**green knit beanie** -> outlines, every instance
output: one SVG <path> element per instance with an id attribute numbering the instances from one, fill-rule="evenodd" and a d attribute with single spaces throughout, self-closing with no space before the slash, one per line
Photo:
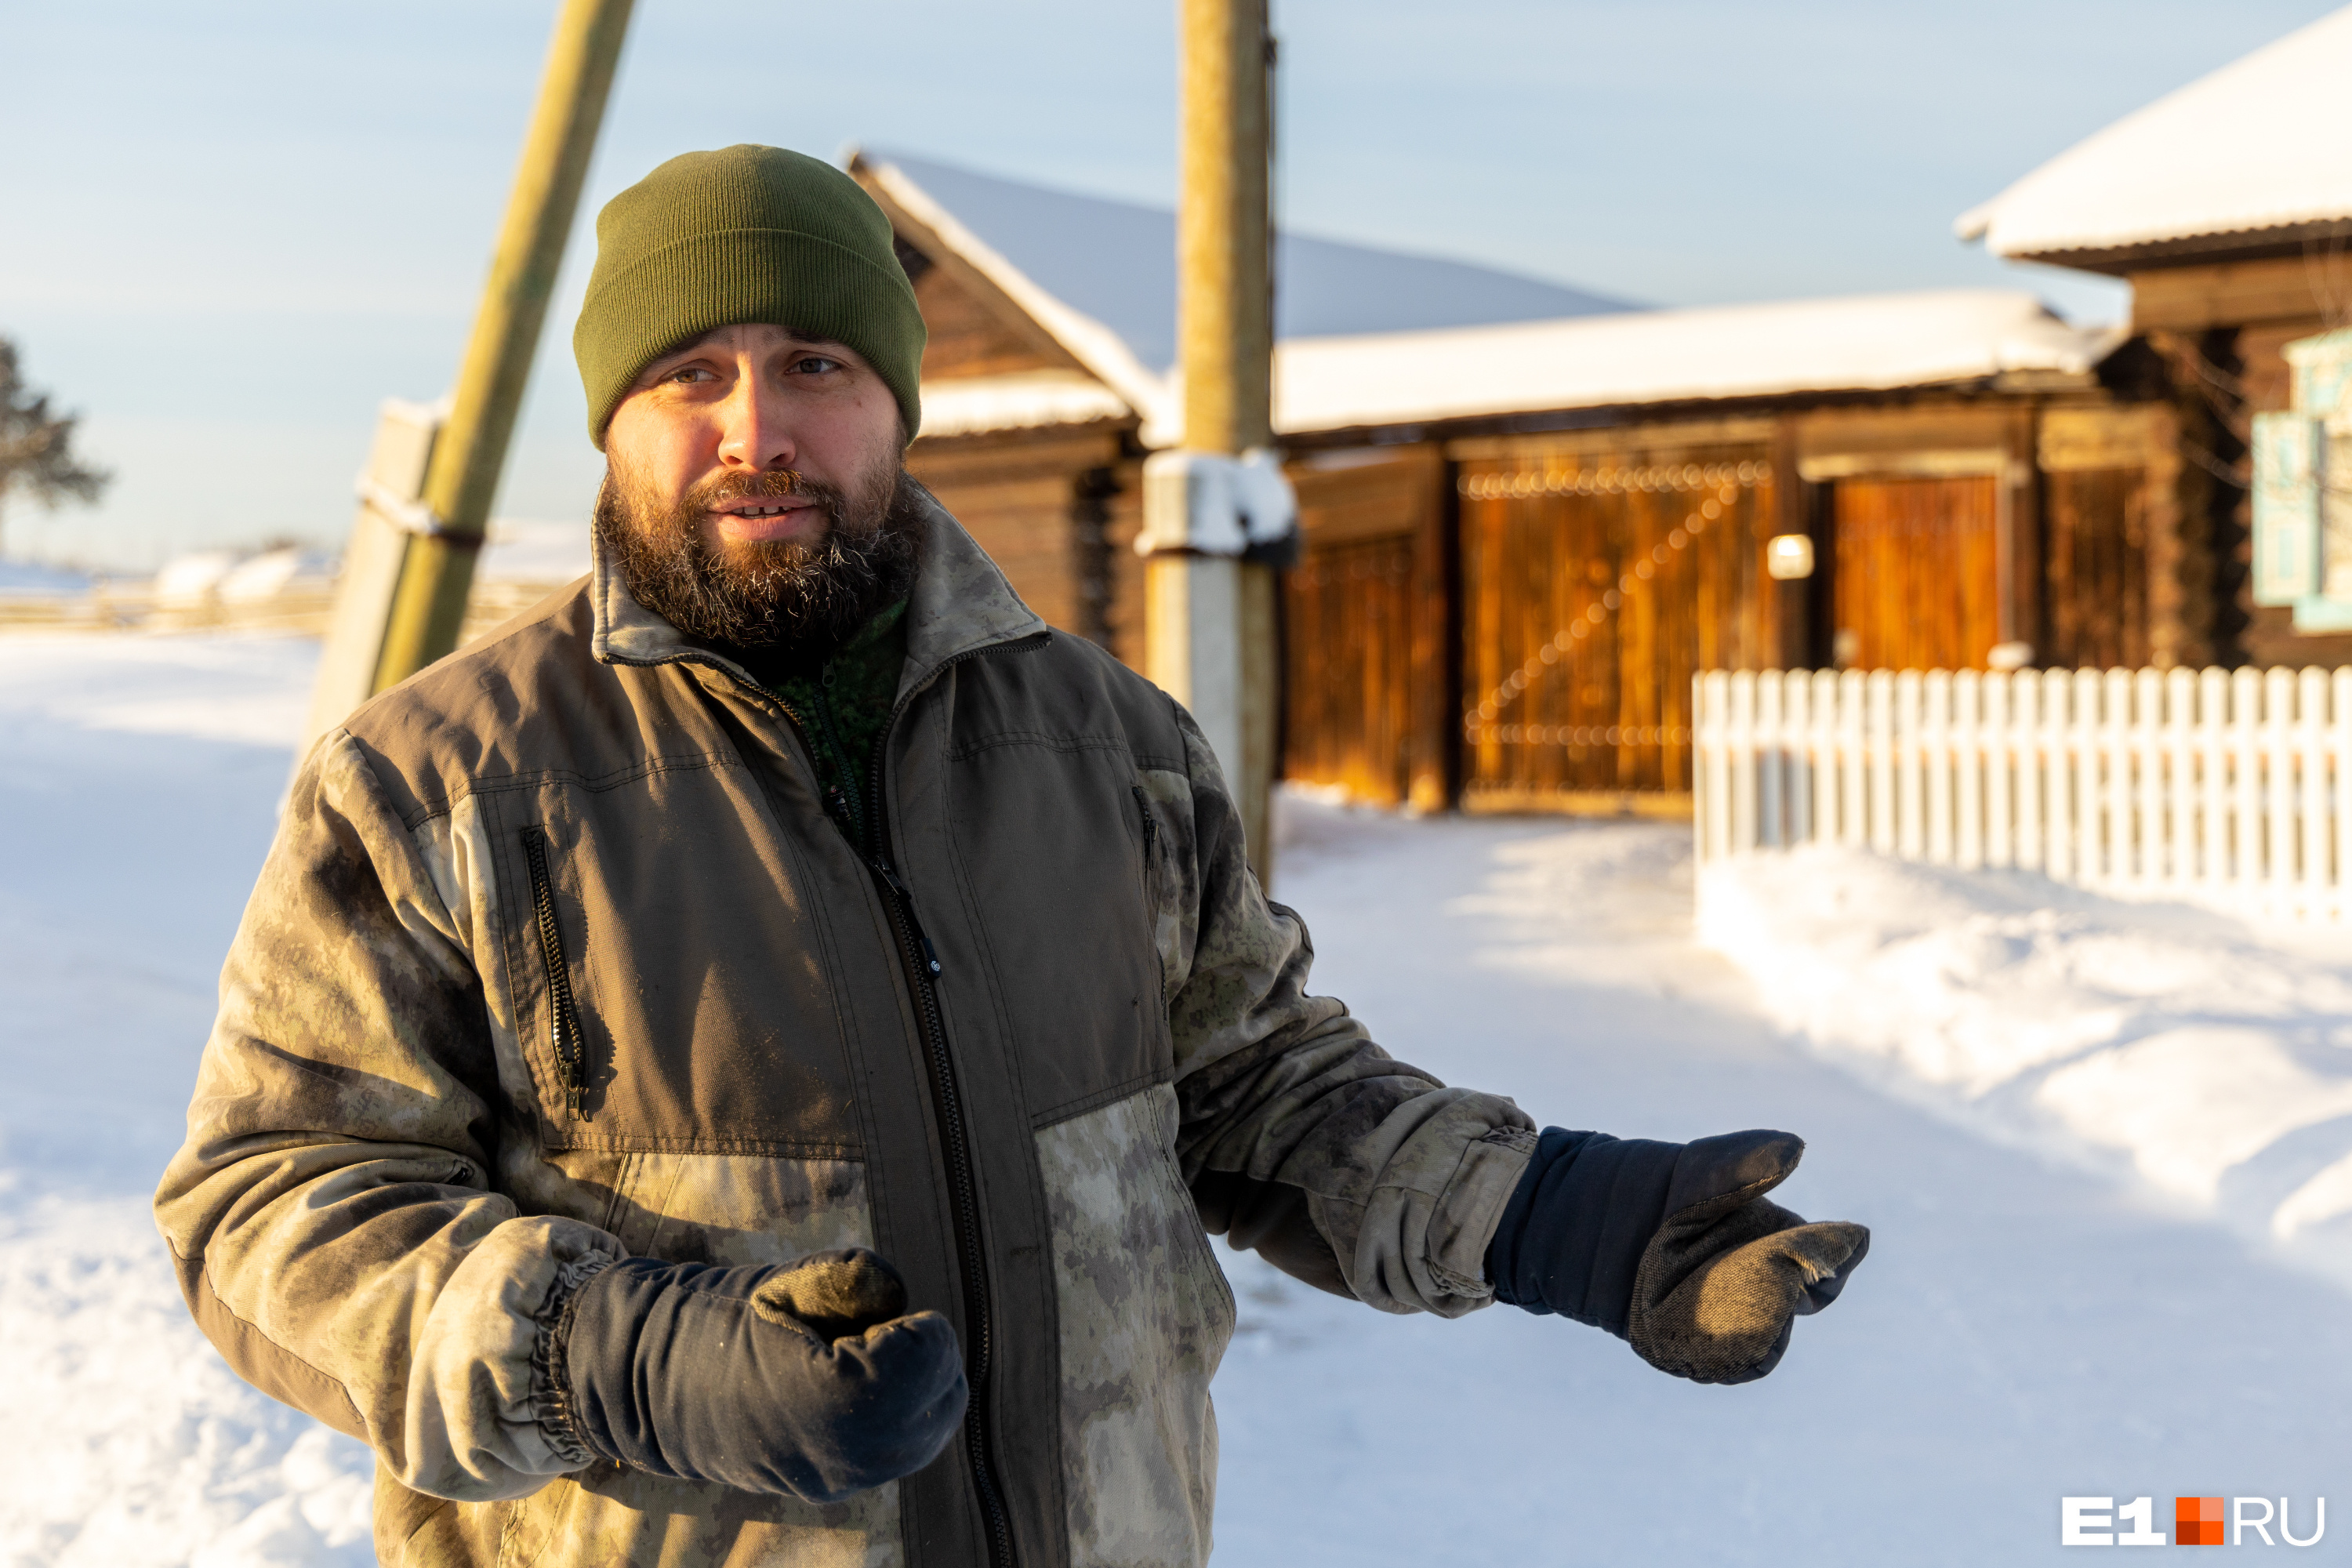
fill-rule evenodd
<path id="1" fill-rule="evenodd" d="M 575 353 L 585 389 L 592 440 L 601 451 L 612 414 L 646 366 L 676 346 L 720 326 L 765 322 L 797 329 L 848 345 L 870 363 L 896 395 L 909 439 L 919 427 L 919 371 L 927 334 L 910 283 L 896 256 L 890 223 L 869 195 L 847 174 L 820 161 L 781 148 L 744 144 L 673 158 L 605 205 L 597 220 L 597 256 L 574 334 Z"/>

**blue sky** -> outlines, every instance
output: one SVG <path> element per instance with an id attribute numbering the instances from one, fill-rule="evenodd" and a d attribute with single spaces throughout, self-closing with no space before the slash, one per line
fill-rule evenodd
<path id="1" fill-rule="evenodd" d="M 0 331 L 16 338 L 34 380 L 87 416 L 87 447 L 120 476 L 100 508 L 0 516 L 7 554 L 140 567 L 200 544 L 341 536 L 378 400 L 436 395 L 455 371 L 555 13 L 551 0 L 213 0 L 201 7 L 151 0 L 0 0 Z M 2123 113 L 2335 8 L 2311 0 L 1971 0 L 1971 4 L 1583 4 L 1570 0 L 1275 0 L 1284 55 L 1280 217 L 1302 231 L 1484 261 L 1612 293 L 1676 305 L 1983 282 L 2032 287 L 2078 317 L 2114 319 L 2121 304 L 2111 286 L 1998 263 L 1950 237 L 1955 215 Z M 1165 203 L 1174 184 L 1174 6 L 1087 0 L 872 0 L 821 6 L 736 0 L 642 0 L 499 510 L 518 517 L 583 516 L 601 466 L 585 441 L 569 347 L 594 206 L 663 158 L 691 148 L 761 140 L 825 154 L 865 142 L 1078 190 Z"/>

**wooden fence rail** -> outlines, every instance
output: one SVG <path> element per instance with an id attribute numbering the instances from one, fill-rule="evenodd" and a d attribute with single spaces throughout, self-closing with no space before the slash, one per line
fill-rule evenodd
<path id="1" fill-rule="evenodd" d="M 1695 679 L 1695 818 L 1700 861 L 1811 841 L 1834 841 L 1932 865 L 2027 868 L 2063 881 L 2128 895 L 2175 898 L 2255 913 L 2327 921 L 2346 918 L 2352 843 L 2352 669 L 2025 671 L 2021 672 L 1706 672 Z"/>

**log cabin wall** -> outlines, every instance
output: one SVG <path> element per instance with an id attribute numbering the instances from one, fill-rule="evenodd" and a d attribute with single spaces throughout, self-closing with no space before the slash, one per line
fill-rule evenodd
<path id="1" fill-rule="evenodd" d="M 1134 667 L 1142 662 L 1141 564 L 1131 547 L 1140 523 L 1140 454 L 1131 416 L 1096 424 L 919 437 L 907 453 L 907 469 L 933 491 L 999 565 L 1024 603 L 1056 628 L 1095 640 Z M 911 280 L 928 333 L 920 374 L 926 387 L 1047 374 L 1083 375 L 1082 365 L 1014 301 L 869 183 L 894 224 L 898 258 Z"/>
<path id="2" fill-rule="evenodd" d="M 997 563 L 1024 601 L 1052 626 L 1100 643 L 1132 666 L 1141 661 L 1140 563 L 1132 551 L 1139 509 L 1139 463 L 1129 454 L 1130 439 L 1121 428 L 1057 429 L 919 440 L 908 453 L 907 469 L 933 492 Z"/>
<path id="3" fill-rule="evenodd" d="M 2250 437 L 2252 415 L 2290 408 L 2292 374 L 2282 353 L 2286 342 L 2352 324 L 2352 256 L 2340 242 L 2289 247 L 2285 254 L 2160 258 L 2156 264 L 2122 269 L 2133 289 L 2132 328 L 2170 374 L 2172 486 L 2164 504 L 2179 516 L 2182 540 L 2182 593 L 2193 618 L 2200 610 L 2210 624 L 2202 636 L 2205 653 L 2182 661 L 2294 667 L 2352 665 L 2352 634 L 2298 633 L 2289 607 L 2253 605 L 2251 578 Z"/>

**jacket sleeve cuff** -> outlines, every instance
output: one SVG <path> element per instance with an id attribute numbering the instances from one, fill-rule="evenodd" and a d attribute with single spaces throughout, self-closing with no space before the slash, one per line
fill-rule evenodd
<path id="1" fill-rule="evenodd" d="M 567 1353 L 575 1307 L 585 1286 L 618 1260 L 614 1256 L 590 1250 L 562 1264 L 537 1321 L 538 1328 L 531 1358 L 531 1392 L 534 1413 L 551 1453 L 574 1469 L 614 1458 L 602 1452 L 573 1409 L 572 1384 Z"/>
<path id="2" fill-rule="evenodd" d="M 1349 1284 L 1358 1298 L 1380 1310 L 1400 1313 L 1425 1311 L 1452 1319 L 1489 1304 L 1494 1292 L 1485 1275 L 1486 1252 L 1537 1142 L 1537 1131 L 1515 1104 L 1501 1097 L 1450 1089 L 1439 1089 L 1396 1108 L 1373 1141 L 1391 1145 L 1368 1200 L 1353 1216 L 1341 1211 L 1354 1206 L 1317 1200 L 1318 1225 L 1337 1242 L 1353 1229 L 1352 1247 L 1335 1248 L 1349 1263 Z"/>

